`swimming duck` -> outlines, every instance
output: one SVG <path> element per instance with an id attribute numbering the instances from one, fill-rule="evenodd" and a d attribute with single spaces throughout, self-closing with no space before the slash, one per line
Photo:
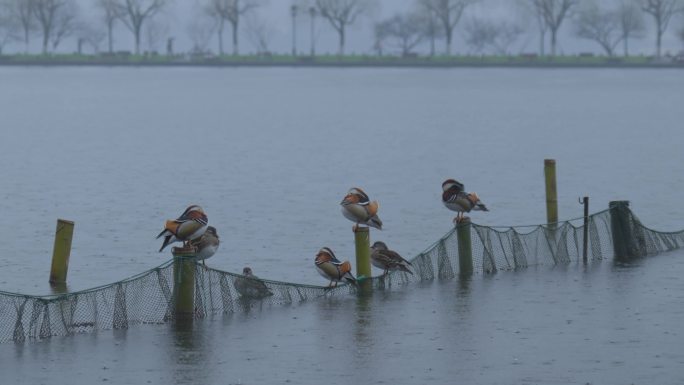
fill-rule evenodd
<path id="1" fill-rule="evenodd" d="M 255 299 L 261 299 L 273 295 L 273 292 L 268 288 L 264 282 L 254 275 L 250 267 L 245 267 L 243 270 L 243 276 L 236 279 L 234 283 L 234 286 L 238 293 L 244 297 Z"/>
<path id="2" fill-rule="evenodd" d="M 208 219 L 202 208 L 197 205 L 190 205 L 176 220 L 167 220 L 164 229 L 158 234 L 157 238 L 164 236 L 164 241 L 159 251 L 160 252 L 171 243 L 180 241 L 184 242 L 193 240 L 198 238 L 204 234 L 207 228 Z"/>
<path id="3" fill-rule="evenodd" d="M 332 287 L 334 281 L 336 287 L 338 282 L 345 281 L 349 283 L 355 284 L 356 280 L 351 272 L 351 265 L 349 261 L 342 262 L 337 259 L 331 249 L 327 247 L 323 247 L 317 252 L 315 259 L 315 265 L 320 275 L 331 281 L 328 287 Z"/>
<path id="4" fill-rule="evenodd" d="M 382 230 L 382 222 L 377 215 L 379 204 L 377 201 L 370 201 L 366 193 L 360 188 L 355 187 L 350 189 L 340 204 L 342 207 L 342 212 L 345 217 L 355 223 L 354 228 L 355 231 L 359 224 L 362 224 Z"/>
<path id="5" fill-rule="evenodd" d="M 196 260 L 202 260 L 204 265 L 204 260 L 209 258 L 214 255 L 218 248 L 220 243 L 217 233 L 216 229 L 212 226 L 208 226 L 204 234 L 200 237 L 196 239 L 189 241 L 189 244 L 196 249 Z"/>
<path id="6" fill-rule="evenodd" d="M 371 263 L 376 267 L 384 270 L 384 274 L 387 275 L 390 270 L 400 270 L 412 274 L 414 273 L 408 267 L 412 266 L 410 262 L 406 260 L 393 250 L 389 250 L 385 243 L 377 240 L 371 247 Z"/>
<path id="7" fill-rule="evenodd" d="M 463 214 L 472 210 L 479 211 L 489 211 L 485 205 L 480 200 L 476 193 L 470 193 L 464 192 L 464 185 L 461 183 L 453 179 L 449 179 L 442 183 L 443 190 L 442 199 L 443 204 L 449 209 L 458 213 L 454 219 L 455 223 L 460 223 L 463 219 Z"/>

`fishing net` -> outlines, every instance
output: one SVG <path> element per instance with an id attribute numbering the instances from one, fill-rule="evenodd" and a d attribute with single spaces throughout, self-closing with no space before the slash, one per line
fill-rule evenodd
<path id="1" fill-rule="evenodd" d="M 137 324 L 166 323 L 178 316 L 176 287 L 180 277 L 187 272 L 194 274 L 194 290 L 188 291 L 193 299 L 191 317 L 200 318 L 213 314 L 247 312 L 284 304 L 295 304 L 323 296 L 353 293 L 360 289 L 350 285 L 340 285 L 334 288 L 247 278 L 241 275 L 209 268 L 191 261 L 175 260 L 117 283 L 82 291 L 51 296 L 32 296 L 0 291 L 0 342 L 34 340 L 98 330 L 123 329 Z M 490 273 L 545 264 L 564 264 L 581 261 L 584 257 L 584 240 L 587 240 L 586 257 L 589 261 L 610 258 L 625 260 L 677 249 L 684 245 L 684 232 L 662 232 L 644 227 L 625 202 L 613 202 L 610 209 L 588 216 L 584 225 L 584 218 L 547 225 L 503 227 L 494 227 L 466 224 L 454 228 L 423 252 L 411 259 L 414 274 L 397 271 L 362 283 L 380 290 L 412 282 L 437 279 L 451 279 L 462 273 L 463 266 L 477 273 Z M 470 244 L 470 258 L 466 258 L 468 249 L 466 243 Z"/>

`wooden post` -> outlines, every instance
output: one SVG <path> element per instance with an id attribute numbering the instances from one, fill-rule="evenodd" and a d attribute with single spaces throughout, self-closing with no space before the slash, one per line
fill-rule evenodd
<path id="1" fill-rule="evenodd" d="M 359 281 L 360 286 L 365 289 L 370 287 L 370 279 L 372 274 L 370 258 L 370 235 L 369 228 L 357 226 L 354 231 L 356 258 L 356 276 Z"/>
<path id="2" fill-rule="evenodd" d="M 547 224 L 556 226 L 555 225 L 558 221 L 557 185 L 556 184 L 556 161 L 552 159 L 544 159 L 544 167 L 546 194 Z"/>
<path id="3" fill-rule="evenodd" d="M 586 265 L 588 256 L 588 231 L 589 209 L 589 197 L 584 196 L 582 201 L 584 208 L 583 236 L 583 261 Z"/>
<path id="4" fill-rule="evenodd" d="M 462 221 L 458 224 L 456 229 L 457 233 L 459 264 L 459 275 L 471 275 L 473 272 L 472 247 L 471 236 L 471 221 L 469 217 L 464 217 Z"/>
<path id="5" fill-rule="evenodd" d="M 176 319 L 190 319 L 194 318 L 195 276 L 196 263 L 194 258 L 194 252 L 189 252 L 184 249 L 174 248 L 172 250 L 174 257 L 173 271 L 174 281 L 173 295 L 175 314 Z"/>
<path id="6" fill-rule="evenodd" d="M 74 222 L 62 219 L 58 219 L 57 222 L 50 275 L 49 282 L 53 285 L 65 285 L 67 277 L 69 260 L 72 242 L 74 226 Z"/>
<path id="7" fill-rule="evenodd" d="M 629 201 L 609 201 L 611 229 L 614 253 L 614 259 L 620 261 L 625 261 L 635 256 L 630 245 L 634 236 L 630 225 L 629 210 Z"/>

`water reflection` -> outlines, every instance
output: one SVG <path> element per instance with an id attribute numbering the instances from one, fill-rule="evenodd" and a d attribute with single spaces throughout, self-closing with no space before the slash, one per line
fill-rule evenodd
<path id="1" fill-rule="evenodd" d="M 170 360 L 169 367 L 172 368 L 172 379 L 175 384 L 190 384 L 205 383 L 207 378 L 209 378 L 214 367 L 208 360 L 209 356 L 208 352 L 212 349 L 211 345 L 203 332 L 203 322 L 195 322 L 193 319 L 180 319 L 170 324 L 169 342 L 170 346 L 166 349 L 170 354 Z"/>

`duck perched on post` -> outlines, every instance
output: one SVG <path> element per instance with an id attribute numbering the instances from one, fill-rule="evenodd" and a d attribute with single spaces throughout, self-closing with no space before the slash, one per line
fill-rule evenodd
<path id="1" fill-rule="evenodd" d="M 400 270 L 413 275 L 413 272 L 408 268 L 413 266 L 409 261 L 406 260 L 393 250 L 389 250 L 387 246 L 384 242 L 376 241 L 371 248 L 372 252 L 371 255 L 371 263 L 376 267 L 384 270 L 384 275 L 386 275 L 392 270 Z"/>
<path id="2" fill-rule="evenodd" d="M 461 183 L 453 179 L 448 179 L 441 184 L 443 189 L 442 200 L 443 204 L 449 209 L 458 213 L 454 220 L 455 223 L 460 223 L 464 217 L 464 213 L 469 212 L 472 210 L 479 211 L 489 211 L 485 205 L 480 200 L 476 193 L 468 193 L 464 191 L 464 185 Z"/>
<path id="3" fill-rule="evenodd" d="M 190 205 L 176 220 L 167 220 L 164 229 L 158 234 L 157 238 L 164 236 L 164 241 L 159 251 L 160 252 L 167 246 L 172 243 L 181 241 L 185 244 L 189 241 L 199 238 L 206 232 L 208 223 L 208 218 L 201 207 L 197 205 Z"/>
<path id="4" fill-rule="evenodd" d="M 216 252 L 220 244 L 219 236 L 217 234 L 216 228 L 212 226 L 208 226 L 204 234 L 200 237 L 196 239 L 188 241 L 189 245 L 195 248 L 196 252 L 195 257 L 197 260 L 201 260 L 203 264 L 205 264 L 205 260 L 213 256 Z"/>
<path id="5" fill-rule="evenodd" d="M 355 231 L 359 224 L 362 224 L 382 230 L 382 222 L 377 214 L 379 207 L 379 203 L 376 201 L 370 201 L 368 196 L 361 188 L 353 187 L 348 192 L 340 203 L 344 217 L 355 223 L 353 229 Z"/>
<path id="6" fill-rule="evenodd" d="M 323 247 L 317 252 L 315 259 L 315 265 L 320 275 L 329 280 L 330 280 L 328 287 L 333 287 L 333 281 L 336 287 L 338 282 L 344 281 L 352 284 L 356 284 L 356 280 L 351 272 L 352 267 L 349 261 L 342 262 L 338 260 L 332 250 L 327 247 Z"/>

